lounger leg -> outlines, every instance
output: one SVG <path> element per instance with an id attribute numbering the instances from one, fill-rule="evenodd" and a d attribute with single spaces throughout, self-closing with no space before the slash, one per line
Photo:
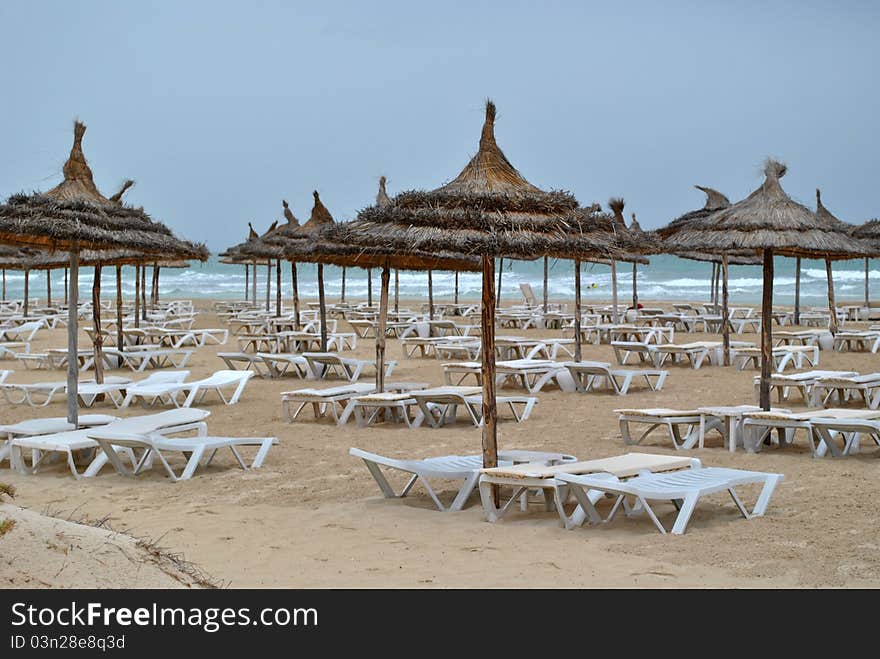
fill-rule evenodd
<path id="1" fill-rule="evenodd" d="M 191 478 L 198 466 L 204 453 L 204 447 L 200 446 L 193 451 L 179 480 L 187 480 Z M 161 452 L 157 451 L 161 455 Z"/>
<path id="2" fill-rule="evenodd" d="M 775 489 L 782 479 L 782 475 L 774 474 L 767 477 L 758 499 L 751 514 L 752 517 L 763 516 Z"/>
<path id="3" fill-rule="evenodd" d="M 273 444 L 273 438 L 266 438 L 261 444 L 257 453 L 250 466 L 251 469 L 261 468 L 266 457 Z"/>
<path id="4" fill-rule="evenodd" d="M 596 509 L 590 493 L 582 487 L 577 485 L 571 485 L 570 490 L 577 501 L 580 512 L 576 509 L 570 518 L 563 520 L 567 529 L 571 529 L 575 527 L 575 522 L 579 521 L 581 525 L 587 519 L 591 525 L 602 523 L 602 518 Z"/>
<path id="5" fill-rule="evenodd" d="M 684 500 L 678 515 L 672 529 L 672 533 L 676 535 L 680 535 L 684 534 L 685 530 L 699 498 L 699 494 L 687 494 Z M 659 528 L 662 528 L 653 512 L 646 505 L 646 509 L 655 521 Z"/>
<path id="6" fill-rule="evenodd" d="M 492 484 L 487 482 L 480 482 L 479 485 L 480 498 L 488 521 L 494 523 L 503 517 L 509 509 L 514 501 L 516 501 L 526 488 L 522 487 L 517 488 L 512 496 L 507 501 L 501 508 L 495 506 L 494 501 Z"/>

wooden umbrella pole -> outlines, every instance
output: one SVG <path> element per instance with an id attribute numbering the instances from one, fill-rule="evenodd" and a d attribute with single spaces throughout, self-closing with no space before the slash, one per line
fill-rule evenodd
<path id="1" fill-rule="evenodd" d="M 730 323 L 728 317 L 729 312 L 728 309 L 728 285 L 729 267 L 727 254 L 722 254 L 722 311 L 721 315 L 722 319 L 723 355 L 723 366 L 730 366 L 730 334 L 729 336 Z"/>
<path id="2" fill-rule="evenodd" d="M 253 306 L 256 308 L 258 304 L 257 295 L 257 263 L 255 260 L 252 264 L 253 268 L 253 273 L 251 284 L 251 295 Z"/>
<path id="3" fill-rule="evenodd" d="M 345 303 L 346 287 L 346 267 L 342 266 L 341 282 L 341 286 L 340 303 Z"/>
<path id="4" fill-rule="evenodd" d="M 459 272 L 455 270 L 454 275 L 454 304 L 458 306 L 459 300 Z"/>
<path id="5" fill-rule="evenodd" d="M 271 260 L 267 260 L 267 264 L 266 277 L 267 275 L 266 284 L 266 301 L 265 310 L 268 315 L 270 313 L 271 303 Z"/>
<path id="6" fill-rule="evenodd" d="M 69 297 L 68 276 L 68 268 L 64 268 L 64 304 L 67 305 Z"/>
<path id="7" fill-rule="evenodd" d="M 429 316 L 429 320 L 434 320 L 434 312 L 433 293 L 432 270 L 428 270 L 428 294 Z"/>
<path id="8" fill-rule="evenodd" d="M 368 297 L 367 306 L 372 308 L 372 268 L 367 268 L 367 285 Z"/>
<path id="9" fill-rule="evenodd" d="M 249 265 L 245 262 L 245 296 L 244 298 L 246 302 L 249 300 L 249 274 L 250 270 Z"/>
<path id="10" fill-rule="evenodd" d="M 797 255 L 796 260 L 795 285 L 794 319 L 794 325 L 800 325 L 800 290 L 801 268 L 801 257 Z"/>
<path id="11" fill-rule="evenodd" d="M 99 384 L 104 383 L 103 362 L 103 336 L 101 330 L 101 306 L 100 302 L 101 288 L 101 279 L 102 265 L 96 264 L 94 270 L 94 274 L 92 290 L 92 298 L 94 333 L 93 347 L 94 351 L 94 359 L 95 381 Z"/>
<path id="12" fill-rule="evenodd" d="M 29 270 L 25 270 L 24 277 L 24 299 L 23 314 L 26 319 L 29 314 Z"/>
<path id="13" fill-rule="evenodd" d="M 761 334 L 761 353 L 762 351 L 759 403 L 762 409 L 766 411 L 770 411 L 770 381 L 772 365 L 772 326 L 773 283 L 774 273 L 773 248 L 766 248 L 763 254 L 763 280 L 762 303 Z"/>
<path id="14" fill-rule="evenodd" d="M 282 312 L 282 274 L 281 261 L 280 258 L 276 260 L 276 316 L 281 316 Z"/>
<path id="15" fill-rule="evenodd" d="M 637 311 L 638 308 L 638 300 L 637 277 L 637 263 L 633 262 L 632 287 L 632 308 Z"/>
<path id="16" fill-rule="evenodd" d="M 51 270 L 47 268 L 46 273 L 46 278 L 47 300 L 47 306 L 50 307 L 52 306 L 52 299 L 51 276 Z"/>
<path id="17" fill-rule="evenodd" d="M 868 317 L 870 313 L 869 298 L 869 266 L 870 258 L 866 256 L 865 261 L 865 300 L 866 316 L 864 320 L 868 320 Z M 5 288 L 4 291 L 5 294 Z"/>
<path id="18" fill-rule="evenodd" d="M 300 323 L 299 302 L 298 287 L 297 266 L 295 262 L 290 262 L 291 269 L 292 291 L 293 302 L 294 324 L 295 329 L 299 331 Z"/>
<path id="19" fill-rule="evenodd" d="M 2 269 L 2 294 L 0 294 L 0 298 L 6 300 L 7 291 L 6 288 L 6 269 Z"/>
<path id="20" fill-rule="evenodd" d="M 159 273 L 160 266 L 154 262 L 152 270 L 151 302 L 152 309 L 155 309 L 158 303 L 158 295 Z"/>
<path id="21" fill-rule="evenodd" d="M 828 297 L 829 315 L 830 313 L 829 325 L 829 329 L 832 335 L 836 335 L 839 330 L 836 308 L 834 286 L 832 270 L 832 263 L 830 258 L 826 258 L 825 260 L 827 280 Z"/>
<path id="22" fill-rule="evenodd" d="M 385 353 L 386 345 L 386 334 L 388 307 L 390 276 L 390 269 L 387 260 L 381 271 L 380 290 L 380 298 L 379 321 L 376 339 L 376 389 L 378 393 L 384 392 Z"/>
<path id="23" fill-rule="evenodd" d="M 482 367 L 481 372 L 483 393 L 482 410 L 483 414 L 482 445 L 483 467 L 497 467 L 497 414 L 495 396 L 495 380 L 496 376 L 495 355 L 495 324 L 494 257 L 483 253 L 482 258 L 482 304 L 481 321 L 482 343 Z M 497 488 L 494 493 L 497 499 L 499 493 Z"/>
<path id="24" fill-rule="evenodd" d="M 714 304 L 717 306 L 720 302 L 720 284 L 722 267 L 717 267 L 716 272 L 714 286 Z"/>
<path id="25" fill-rule="evenodd" d="M 582 344 L 581 325 L 582 321 L 581 300 L 581 262 L 577 258 L 574 263 L 575 275 L 575 307 L 574 322 L 575 344 L 575 351 L 574 358 L 576 362 L 580 362 L 582 358 Z"/>
<path id="26" fill-rule="evenodd" d="M 545 256 L 543 266 L 543 312 L 546 314 L 548 310 L 548 285 L 549 257 Z"/>
<path id="27" fill-rule="evenodd" d="M 135 328 L 140 328 L 140 270 L 141 266 L 140 263 L 135 263 L 135 289 L 134 312 L 135 320 L 134 324 Z"/>
<path id="28" fill-rule="evenodd" d="M 618 313 L 618 301 L 617 276 L 616 261 L 612 260 L 611 265 L 612 291 L 612 321 L 615 325 L 619 322 Z"/>
<path id="29" fill-rule="evenodd" d="M 317 270 L 319 301 L 320 333 L 321 352 L 327 352 L 327 332 L 326 313 L 323 268 L 323 263 L 318 263 Z"/>
<path id="30" fill-rule="evenodd" d="M 116 269 L 116 348 L 121 351 L 124 345 L 123 330 L 123 306 L 122 283 L 122 266 L 117 264 Z"/>
<path id="31" fill-rule="evenodd" d="M 395 268 L 395 280 L 394 303 L 394 310 L 396 314 L 399 310 L 399 271 Z"/>
<path id="32" fill-rule="evenodd" d="M 69 266 L 70 272 L 68 298 L 68 353 L 67 376 L 67 421 L 78 429 L 78 361 L 76 357 L 78 345 L 78 328 L 77 324 L 78 316 L 78 280 L 79 256 L 78 246 L 74 243 L 69 254 Z"/>
<path id="33" fill-rule="evenodd" d="M 502 256 L 499 260 L 498 275 L 498 279 L 496 295 L 497 295 L 496 302 L 496 306 L 500 308 L 501 302 L 502 278 L 502 274 L 504 261 Z"/>
<path id="34" fill-rule="evenodd" d="M 715 303 L 713 298 L 714 294 L 714 285 L 716 269 L 718 267 L 718 263 L 712 262 L 712 268 L 710 280 L 710 288 L 709 303 Z"/>
<path id="35" fill-rule="evenodd" d="M 147 321 L 146 289 L 146 265 L 141 265 L 141 312 L 142 320 Z"/>

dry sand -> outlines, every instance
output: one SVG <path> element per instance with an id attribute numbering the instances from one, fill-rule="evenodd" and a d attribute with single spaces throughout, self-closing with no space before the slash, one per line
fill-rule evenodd
<path id="1" fill-rule="evenodd" d="M 706 464 L 785 473 L 765 518 L 743 521 L 728 498 L 719 494 L 701 502 L 684 537 L 660 536 L 647 518 L 621 519 L 608 526 L 564 531 L 552 512 L 512 513 L 497 525 L 484 522 L 477 495 L 463 513 L 439 514 L 419 487 L 405 500 L 384 500 L 362 463 L 347 455 L 351 445 L 391 456 L 416 457 L 480 452 L 480 431 L 470 426 L 412 430 L 388 425 L 360 429 L 310 421 L 287 424 L 280 416 L 279 392 L 309 385 L 291 377 L 277 381 L 254 378 L 237 407 L 210 402 L 209 429 L 216 434 L 276 435 L 282 443 L 271 451 L 262 471 L 241 472 L 225 454 L 189 482 L 171 484 L 159 469 L 136 478 L 119 477 L 108 468 L 98 478 L 75 481 L 61 464 L 33 477 L 1 472 L 18 489 L 17 503 L 36 511 L 109 518 L 115 528 L 129 528 L 135 535 L 156 538 L 231 587 L 421 587 L 539 587 L 759 587 L 880 585 L 880 515 L 873 501 L 880 492 L 878 450 L 866 446 L 860 455 L 842 459 L 813 459 L 804 444 L 754 455 L 724 451 L 715 436 L 704 449 L 688 451 Z M 753 372 L 710 366 L 696 371 L 674 365 L 662 393 L 637 389 L 624 398 L 608 394 L 575 395 L 545 389 L 531 419 L 524 424 L 504 423 L 499 427 L 500 447 L 561 451 L 586 459 L 623 453 L 614 407 L 683 407 L 754 402 Z M 391 379 L 442 383 L 442 369 L 435 359 L 403 359 L 399 344 L 391 339 L 387 356 L 400 362 Z M 878 354 L 821 352 L 822 369 L 880 370 Z M 0 541 L 4 564 L 26 574 L 30 547 L 17 530 Z M 200 349 L 189 367 L 194 378 L 224 367 L 214 353 L 237 349 L 233 340 L 225 346 Z M 63 402 L 37 410 L 0 404 L 0 421 L 6 423 L 41 415 L 64 415 Z M 64 378 L 63 371 L 18 371 L 11 377 L 18 382 Z M 32 350 L 64 343 L 64 329 L 41 333 Z M 586 346 L 583 358 L 614 362 L 609 346 Z M 638 450 L 672 454 L 672 448 L 657 435 Z M 357 357 L 373 358 L 372 340 L 358 340 Z M 86 565 L 87 585 L 112 585 Z M 196 326 L 220 327 L 215 315 L 203 312 Z M 718 338 L 710 334 L 678 335 L 677 342 Z M 561 333 L 498 329 L 498 334 L 528 335 Z M 675 512 L 670 508 L 660 517 L 669 526 Z M 735 337 L 758 341 L 757 334 Z M 131 585 L 153 585 L 146 578 Z M 750 503 L 756 492 L 743 492 Z"/>

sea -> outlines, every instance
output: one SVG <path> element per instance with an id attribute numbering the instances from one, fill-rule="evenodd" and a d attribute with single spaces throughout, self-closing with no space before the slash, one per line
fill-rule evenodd
<path id="1" fill-rule="evenodd" d="M 712 263 L 694 261 L 667 255 L 650 256 L 650 265 L 638 265 L 636 273 L 639 300 L 709 300 Z M 194 264 L 186 269 L 164 268 L 160 270 L 160 297 L 167 299 L 245 299 L 245 266 L 222 264 L 213 258 L 203 264 Z M 501 267 L 501 295 L 504 302 L 513 303 L 522 299 L 519 283 L 529 282 L 539 300 L 543 293 L 543 260 L 523 261 L 505 259 Z M 865 260 L 837 261 L 832 265 L 837 304 L 864 300 Z M 761 298 L 762 270 L 760 266 L 730 266 L 729 289 L 731 303 L 758 304 Z M 827 305 L 827 281 L 824 261 L 801 260 L 801 300 L 803 305 Z M 582 295 L 585 300 L 610 300 L 612 283 L 610 266 L 582 263 Z M 548 291 L 551 299 L 574 299 L 574 269 L 572 261 L 549 259 Z M 795 285 L 795 259 L 778 257 L 775 261 L 774 299 L 777 304 L 793 304 Z M 427 272 L 401 272 L 399 276 L 399 295 L 406 298 L 427 297 Z M 368 287 L 366 270 L 348 268 L 346 272 L 346 299 L 366 300 Z M 317 298 L 317 270 L 314 264 L 298 264 L 299 295 L 306 298 Z M 481 278 L 480 273 L 459 273 L 459 295 L 461 300 L 475 300 L 480 298 Z M 452 300 L 454 293 L 454 273 L 435 271 L 432 275 L 435 300 Z M 632 298 L 633 264 L 618 263 L 618 293 L 622 303 Z M 325 295 L 336 301 L 341 293 L 341 268 L 325 266 Z M 22 298 L 24 273 L 10 270 L 6 272 L 6 299 Z M 34 271 L 30 277 L 30 297 L 46 299 L 46 273 Z M 115 298 L 115 268 L 103 268 L 102 297 Z M 51 272 L 53 300 L 63 299 L 64 270 Z M 81 296 L 91 295 L 93 268 L 82 268 L 79 277 Z M 880 263 L 879 259 L 869 261 L 869 282 L 872 290 L 880 290 Z M 126 297 L 134 295 L 134 268 L 124 267 L 123 272 L 123 292 Z M 282 267 L 282 292 L 288 299 L 291 294 L 290 266 L 285 262 Z M 258 300 L 265 300 L 266 264 L 258 267 Z M 380 280 L 378 268 L 372 271 L 374 298 L 378 299 Z M 150 272 L 148 268 L 146 280 L 150 286 Z M 272 285 L 274 291 L 275 277 L 273 268 Z"/>

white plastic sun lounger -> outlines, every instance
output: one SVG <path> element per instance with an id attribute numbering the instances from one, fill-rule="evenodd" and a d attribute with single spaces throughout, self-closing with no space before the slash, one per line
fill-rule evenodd
<path id="1" fill-rule="evenodd" d="M 813 370 L 804 372 L 789 374 L 771 374 L 769 383 L 771 396 L 776 390 L 778 403 L 788 402 L 792 390 L 799 392 L 805 405 L 812 407 L 817 405 L 814 399 L 813 390 L 816 383 L 822 378 L 852 377 L 859 375 L 852 371 L 834 371 Z M 760 377 L 756 376 L 754 380 L 756 399 L 760 397 Z"/>
<path id="2" fill-rule="evenodd" d="M 126 476 L 135 476 L 151 465 L 153 456 L 157 457 L 173 482 L 190 479 L 204 458 L 204 466 L 209 466 L 218 451 L 225 448 L 229 448 L 242 470 L 255 469 L 261 467 L 271 446 L 279 442 L 276 437 L 222 437 L 202 435 L 194 437 L 167 437 L 169 430 L 146 433 L 131 432 L 111 425 L 97 430 L 89 431 L 88 436 L 99 444 L 110 463 L 119 474 Z M 131 450 L 141 449 L 143 452 L 131 470 L 124 464 L 120 457 L 116 447 L 122 447 Z M 168 453 L 183 453 L 187 458 L 186 465 L 180 475 L 176 474 L 164 456 Z M 259 448 L 251 464 L 247 466 L 238 449 L 246 446 L 255 446 Z"/>
<path id="3" fill-rule="evenodd" d="M 809 346 L 801 346 L 787 345 L 772 348 L 771 356 L 774 370 L 779 373 L 783 372 L 790 364 L 799 369 L 803 367 L 804 360 L 812 367 L 819 366 L 819 345 Z M 744 370 L 751 362 L 756 368 L 760 367 L 761 357 L 761 348 L 738 348 L 732 351 L 734 363 L 738 371 Z"/>
<path id="4" fill-rule="evenodd" d="M 451 512 L 461 510 L 476 487 L 479 480 L 482 463 L 482 455 L 450 455 L 425 459 L 403 460 L 382 456 L 355 448 L 350 448 L 350 455 L 361 458 L 376 481 L 385 498 L 402 498 L 407 496 L 415 484 L 420 480 L 440 512 Z M 504 466 L 525 462 L 549 465 L 565 462 L 574 462 L 576 458 L 564 454 L 514 450 L 516 451 L 499 451 L 498 455 L 499 465 Z M 452 502 L 446 507 L 430 483 L 433 479 L 462 481 Z M 379 467 L 403 472 L 409 475 L 409 480 L 398 495 Z"/>
<path id="5" fill-rule="evenodd" d="M 0 370 L 0 384 L 2 384 L 10 374 L 11 374 L 15 371 L 8 369 L 4 369 L 6 370 Z"/>
<path id="6" fill-rule="evenodd" d="M 338 425 L 343 425 L 349 417 L 344 413 L 348 411 L 347 403 L 354 397 L 371 393 L 375 391 L 375 385 L 364 383 L 350 383 L 345 385 L 323 389 L 314 389 L 310 388 L 284 392 L 281 395 L 283 413 L 289 422 L 293 422 L 307 406 L 311 405 L 316 421 L 329 413 Z M 291 405 L 298 405 L 295 411 L 291 412 Z"/>
<path id="7" fill-rule="evenodd" d="M 27 404 L 32 407 L 44 407 L 52 402 L 56 395 L 66 393 L 66 381 L 31 383 L 26 384 L 5 382 L 0 383 L 0 388 L 6 401 L 13 405 Z"/>
<path id="8" fill-rule="evenodd" d="M 500 361 L 496 362 L 496 384 L 500 388 L 509 380 L 517 381 L 528 393 L 536 393 L 542 390 L 545 385 L 555 381 L 562 391 L 575 392 L 575 384 L 569 372 L 562 363 L 546 360 L 523 359 Z"/>
<path id="9" fill-rule="evenodd" d="M 847 331 L 839 332 L 834 336 L 833 343 L 834 350 L 841 352 L 845 350 L 854 351 L 868 351 L 872 353 L 877 353 L 880 348 L 880 331 L 864 330 L 866 331 Z"/>
<path id="10" fill-rule="evenodd" d="M 666 429 L 674 447 L 678 449 L 691 449 L 699 442 L 700 436 L 701 413 L 697 410 L 680 410 L 664 408 L 649 408 L 645 409 L 618 409 L 613 411 L 619 415 L 620 432 L 625 445 L 639 445 L 655 428 L 662 428 Z M 638 437 L 634 439 L 630 432 L 630 424 L 646 424 L 650 427 Z M 721 427 L 722 423 L 719 419 L 705 419 L 704 424 L 704 432 Z"/>
<path id="11" fill-rule="evenodd" d="M 875 411 L 880 405 L 880 373 L 873 373 L 861 375 L 822 377 L 815 381 L 812 391 L 812 402 L 816 405 L 826 406 L 833 401 L 839 404 L 855 399 L 861 399 L 867 408 Z"/>
<path id="12" fill-rule="evenodd" d="M 554 506 L 565 529 L 580 526 L 586 520 L 586 513 L 578 504 L 570 515 L 565 511 L 564 506 L 569 497 L 569 485 L 556 479 L 557 474 L 562 473 L 582 475 L 601 473 L 608 477 L 626 478 L 635 476 L 643 472 L 660 472 L 701 467 L 700 461 L 695 458 L 638 453 L 630 453 L 622 455 L 580 462 L 568 462 L 552 466 L 528 463 L 507 467 L 483 469 L 480 479 L 480 494 L 488 522 L 496 522 L 506 514 L 518 499 L 524 513 L 529 503 L 527 497 L 529 492 L 538 490 L 542 492 L 545 510 L 552 510 Z M 492 490 L 493 485 L 512 487 L 512 495 L 499 507 L 495 505 Z M 603 497 L 602 493 L 592 491 L 587 493 L 593 503 Z"/>
<path id="13" fill-rule="evenodd" d="M 18 359 L 21 354 L 26 354 L 30 352 L 30 342 L 0 342 L 0 359 Z"/>
<path id="14" fill-rule="evenodd" d="M 770 440 L 772 431 L 777 430 L 777 440 L 780 446 L 790 446 L 796 438 L 798 430 L 803 430 L 809 444 L 813 457 L 822 457 L 830 447 L 834 455 L 834 450 L 830 445 L 826 445 L 814 430 L 814 421 L 831 419 L 839 421 L 862 420 L 880 420 L 880 411 L 875 410 L 832 408 L 785 414 L 777 411 L 747 413 L 743 422 L 743 439 L 746 450 L 753 453 L 760 451 L 765 442 Z"/>
<path id="15" fill-rule="evenodd" d="M 124 398 L 122 393 L 131 382 L 130 378 L 115 376 L 106 376 L 103 383 L 99 383 L 92 381 L 79 383 L 77 391 L 79 404 L 84 407 L 92 407 L 102 394 L 118 408 L 122 406 Z"/>
<path id="16" fill-rule="evenodd" d="M 149 368 L 162 368 L 171 365 L 175 368 L 184 368 L 193 354 L 193 350 L 155 349 L 131 350 L 105 349 L 105 356 L 115 356 L 124 365 L 138 372 L 142 372 Z"/>
<path id="17" fill-rule="evenodd" d="M 248 381 L 255 374 L 250 371 L 221 370 L 204 379 L 187 382 L 180 380 L 147 384 L 129 388 L 124 406 L 128 406 L 135 398 L 140 398 L 153 404 L 157 402 L 165 402 L 180 407 L 190 407 L 203 401 L 208 392 L 216 392 L 223 403 L 227 405 L 236 404 L 240 398 Z M 231 396 L 227 399 L 223 389 L 235 387 Z M 184 396 L 183 402 L 180 401 L 180 395 Z"/>
<path id="18" fill-rule="evenodd" d="M 578 392 L 587 392 L 598 389 L 603 385 L 619 395 L 626 395 L 634 379 L 643 378 L 648 387 L 655 392 L 661 390 L 668 375 L 668 370 L 652 369 L 628 369 L 612 368 L 611 364 L 604 362 L 583 361 L 579 362 L 568 362 L 564 364 L 573 378 Z"/>
<path id="19" fill-rule="evenodd" d="M 678 363 L 686 359 L 693 369 L 699 369 L 705 360 L 710 357 L 710 347 L 706 344 L 701 343 L 685 344 L 649 344 L 640 342 L 624 341 L 613 341 L 611 344 L 617 360 L 620 365 L 626 365 L 631 355 L 636 355 L 641 362 L 650 364 L 659 369 L 665 363 L 670 360 L 674 363 Z"/>
<path id="20" fill-rule="evenodd" d="M 867 419 L 849 418 L 839 419 L 818 417 L 812 419 L 812 428 L 815 439 L 822 442 L 823 446 L 817 448 L 818 454 L 828 452 L 836 458 L 859 452 L 861 440 L 865 438 L 871 439 L 876 445 L 880 446 L 880 419 Z M 842 447 L 838 447 L 837 440 L 842 440 Z"/>
<path id="21" fill-rule="evenodd" d="M 251 370 L 263 378 L 269 378 L 271 375 L 264 360 L 259 356 L 265 353 L 257 353 L 257 354 L 238 352 L 218 352 L 216 356 L 223 360 L 229 370 Z"/>
<path id="22" fill-rule="evenodd" d="M 482 409 L 483 397 L 479 387 L 462 387 L 449 386 L 408 392 L 419 407 L 421 413 L 413 422 L 414 427 L 420 426 L 426 418 L 431 427 L 436 428 L 456 422 L 457 411 L 459 407 L 465 409 L 471 422 L 476 426 L 482 426 Z M 522 422 L 528 419 L 538 401 L 537 397 L 526 396 L 497 395 L 496 404 L 499 408 L 505 405 L 509 408 L 516 422 Z"/>
<path id="23" fill-rule="evenodd" d="M 335 374 L 351 382 L 356 382 L 367 368 L 375 367 L 376 361 L 342 357 L 334 353 L 307 352 L 302 355 L 306 360 L 313 375 L 318 379 L 327 379 L 329 375 Z M 385 377 L 389 378 L 397 363 L 396 361 L 385 361 Z"/>
<path id="24" fill-rule="evenodd" d="M 159 402 L 165 402 L 169 404 L 174 404 L 175 399 L 168 390 L 182 383 L 191 373 L 187 370 L 157 372 L 151 374 L 139 381 L 131 383 L 124 388 L 126 393 L 119 406 L 123 408 L 128 407 L 135 401 L 139 399 L 145 404 L 153 405 Z"/>
<path id="25" fill-rule="evenodd" d="M 704 467 L 674 472 L 657 474 L 647 473 L 623 482 L 610 475 L 577 475 L 561 473 L 556 478 L 568 484 L 591 524 L 595 524 L 612 521 L 628 497 L 634 498 L 637 504 L 631 508 L 631 514 L 644 511 L 662 534 L 667 532 L 648 502 L 652 500 L 671 501 L 679 512 L 670 532 L 677 535 L 684 534 L 699 498 L 719 492 L 727 491 L 744 518 L 749 519 L 764 515 L 775 488 L 785 477 L 781 474 L 712 467 Z M 763 486 L 753 510 L 749 512 L 735 491 L 736 486 L 758 484 Z M 588 493 L 592 490 L 616 496 L 616 500 L 607 518 L 603 520 Z"/>
<path id="26" fill-rule="evenodd" d="M 482 365 L 478 362 L 452 362 L 448 363 L 443 363 L 442 366 L 444 373 L 444 381 L 446 385 L 455 386 L 461 386 L 464 381 L 470 376 L 474 376 L 477 386 L 481 386 L 482 382 Z"/>
<path id="27" fill-rule="evenodd" d="M 255 356 L 261 359 L 271 379 L 279 378 L 289 373 L 294 373 L 301 379 L 314 379 L 306 358 L 300 355 L 289 353 L 268 353 L 258 352 Z"/>
<path id="28" fill-rule="evenodd" d="M 68 466 L 74 478 L 95 476 L 110 459 L 105 453 L 99 452 L 86 469 L 84 473 L 80 474 L 74 460 L 74 453 L 79 450 L 96 448 L 100 445 L 88 436 L 90 428 L 71 431 L 30 437 L 19 437 L 10 441 L 11 454 L 10 459 L 12 468 L 23 474 L 35 474 L 46 456 L 54 451 L 66 454 Z M 105 426 L 119 432 L 148 433 L 162 431 L 170 433 L 196 430 L 203 434 L 207 433 L 204 419 L 211 413 L 191 408 L 180 410 L 172 410 L 155 414 L 121 419 Z M 22 452 L 29 449 L 32 453 L 32 462 L 30 466 L 25 465 Z M 133 464 L 135 464 L 134 452 L 126 451 Z"/>
<path id="29" fill-rule="evenodd" d="M 12 424 L 0 426 L 0 463 L 9 456 L 10 450 L 8 442 L 18 437 L 50 434 L 70 431 L 77 429 L 64 417 L 51 417 L 45 418 L 32 419 Z M 80 415 L 78 421 L 81 428 L 104 425 L 118 420 L 118 417 L 99 414 Z"/>
<path id="30" fill-rule="evenodd" d="M 44 321 L 29 321 L 15 327 L 8 327 L 0 331 L 0 339 L 7 341 L 30 343 L 38 331 L 45 326 Z"/>

